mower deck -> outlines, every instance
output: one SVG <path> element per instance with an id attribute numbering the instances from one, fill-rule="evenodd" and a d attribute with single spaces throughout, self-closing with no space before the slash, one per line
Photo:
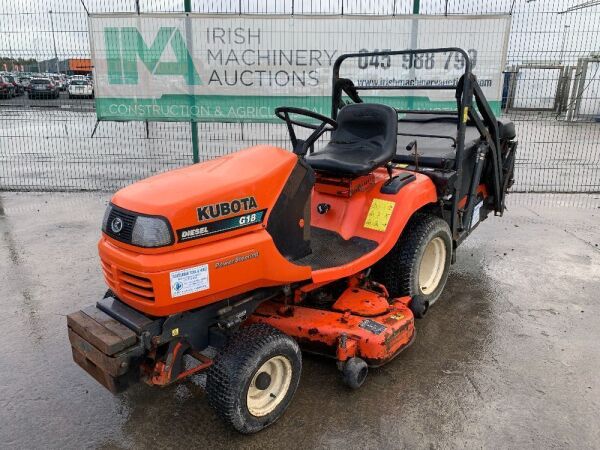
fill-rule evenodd
<path id="1" fill-rule="evenodd" d="M 303 350 L 314 353 L 335 358 L 341 363 L 356 356 L 362 358 L 371 367 L 378 367 L 390 361 L 412 343 L 415 333 L 413 314 L 407 305 L 410 301 L 409 297 L 394 300 L 383 314 L 375 316 L 360 315 L 347 309 L 341 312 L 302 306 L 287 306 L 275 301 L 269 301 L 262 304 L 249 319 L 249 323 L 264 323 L 272 326 L 295 338 Z M 360 290 L 356 290 L 359 295 L 355 298 L 357 306 L 369 301 L 360 297 Z"/>

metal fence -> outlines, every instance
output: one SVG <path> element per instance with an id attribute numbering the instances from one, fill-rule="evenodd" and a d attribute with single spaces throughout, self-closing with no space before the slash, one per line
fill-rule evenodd
<path id="1" fill-rule="evenodd" d="M 520 143 L 514 191 L 535 192 L 600 192 L 600 38 L 600 2 L 552 0 L 366 0 L 191 0 L 191 11 L 196 12 L 235 14 L 364 14 L 387 15 L 412 14 L 416 5 L 420 14 L 448 15 L 457 14 L 513 14 L 507 65 L 504 76 L 503 115 L 515 122 Z M 30 99 L 25 95 L 0 99 L 0 190 L 112 190 L 152 174 L 192 163 L 191 126 L 187 123 L 145 122 L 96 122 L 93 99 L 69 99 L 65 91 L 56 99 Z M 18 71 L 83 73 L 89 54 L 87 14 L 100 12 L 183 12 L 185 0 L 44 0 L 33 2 L 0 1 L 0 70 L 18 75 Z M 286 147 L 287 139 L 284 127 L 274 124 L 199 123 L 200 159 L 209 159 L 258 143 L 277 143 Z"/>

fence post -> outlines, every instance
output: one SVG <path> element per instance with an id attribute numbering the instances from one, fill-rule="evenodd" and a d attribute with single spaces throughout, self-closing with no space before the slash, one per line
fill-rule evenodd
<path id="1" fill-rule="evenodd" d="M 420 0 L 413 0 L 413 14 L 419 14 L 420 12 Z"/>
<path id="2" fill-rule="evenodd" d="M 412 20 L 411 27 L 411 35 L 410 48 L 414 50 L 417 44 L 418 26 L 417 20 Z M 409 76 L 411 80 L 415 78 L 414 59 L 414 55 L 410 55 L 411 61 Z M 418 15 L 420 12 L 420 0 L 413 0 L 413 15 Z M 414 109 L 414 96 L 415 92 L 413 91 L 411 96 L 409 96 L 408 103 L 408 109 L 410 110 Z"/>
<path id="3" fill-rule="evenodd" d="M 198 123 L 190 118 L 191 132 L 192 143 L 193 159 L 193 163 L 197 163 L 200 161 L 199 156 L 198 126 Z M 184 0 L 184 9 L 186 13 L 191 13 L 191 0 Z M 191 36 L 189 28 L 189 19 L 186 25 L 186 38 Z M 189 67 L 189 71 L 193 71 L 193 67 Z M 191 79 L 191 76 L 188 78 Z"/>

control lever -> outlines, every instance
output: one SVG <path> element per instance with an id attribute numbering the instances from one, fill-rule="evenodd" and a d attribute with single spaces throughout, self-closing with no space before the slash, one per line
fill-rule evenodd
<path id="1" fill-rule="evenodd" d="M 410 152 L 413 151 L 415 164 L 415 171 L 419 170 L 418 158 L 419 156 L 417 148 L 417 141 L 415 140 L 411 142 L 406 146 L 406 150 Z"/>
<path id="2" fill-rule="evenodd" d="M 393 166 L 391 162 L 390 162 L 385 166 L 388 174 L 389 179 L 386 182 L 386 184 L 391 182 L 393 179 Z"/>

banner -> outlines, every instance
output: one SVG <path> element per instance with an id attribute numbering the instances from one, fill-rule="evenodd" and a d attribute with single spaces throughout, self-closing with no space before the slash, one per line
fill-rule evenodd
<path id="1" fill-rule="evenodd" d="M 502 73 L 505 63 L 511 16 L 289 16 L 177 14 L 102 14 L 90 16 L 89 24 L 94 72 L 97 117 L 101 120 L 134 120 L 232 122 L 274 122 L 273 108 L 284 105 L 308 108 L 326 115 L 330 115 L 332 67 L 337 58 L 345 53 L 444 47 L 459 47 L 468 52 L 480 85 L 493 108 L 499 111 L 501 97 Z M 464 71 L 464 60 L 459 53 L 442 53 L 354 58 L 343 63 L 339 76 L 352 79 L 356 86 L 407 85 L 454 85 Z M 454 92 L 437 90 L 370 90 L 359 93 L 367 101 L 385 103 L 399 108 L 432 109 L 455 108 Z"/>

